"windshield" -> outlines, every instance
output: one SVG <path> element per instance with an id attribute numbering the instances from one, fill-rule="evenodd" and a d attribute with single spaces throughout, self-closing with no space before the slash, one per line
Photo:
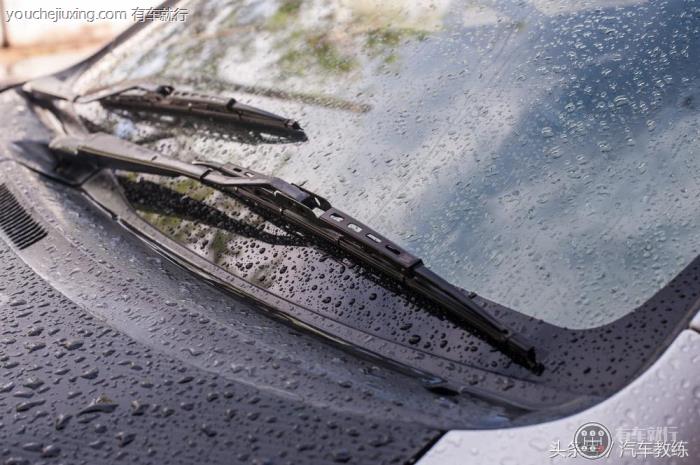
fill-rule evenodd
<path id="1" fill-rule="evenodd" d="M 184 3 L 191 13 L 184 23 L 157 23 L 126 41 L 80 77 L 78 91 L 138 77 L 173 83 L 198 91 L 223 94 L 299 121 L 309 138 L 305 143 L 236 135 L 205 127 L 163 126 L 158 121 L 103 109 L 97 104 L 82 105 L 79 111 L 97 127 L 184 159 L 204 158 L 234 163 L 305 186 L 410 250 L 452 283 L 522 312 L 559 325 L 575 328 L 594 327 L 619 318 L 653 295 L 697 255 L 700 247 L 699 114 L 700 9 L 689 2 L 594 1 L 590 2 L 504 1 L 491 2 L 439 0 L 407 3 L 373 0 L 208 1 Z"/>

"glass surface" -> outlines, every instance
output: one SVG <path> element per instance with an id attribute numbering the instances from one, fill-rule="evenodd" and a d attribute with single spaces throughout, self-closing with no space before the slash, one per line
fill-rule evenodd
<path id="1" fill-rule="evenodd" d="M 576 1 L 448 1 L 402 3 L 375 0 L 222 2 L 216 0 L 185 3 L 190 13 L 185 23 L 160 23 L 134 35 L 81 77 L 78 87 L 82 90 L 127 79 L 149 78 L 200 91 L 224 94 L 301 122 L 309 141 L 294 143 L 190 123 L 106 110 L 95 104 L 80 106 L 81 114 L 100 128 L 187 160 L 202 158 L 233 162 L 301 184 L 411 250 L 451 282 L 520 311 L 563 326 L 581 328 L 602 325 L 631 311 L 664 285 L 698 254 L 700 243 L 700 8 L 694 2 Z"/>

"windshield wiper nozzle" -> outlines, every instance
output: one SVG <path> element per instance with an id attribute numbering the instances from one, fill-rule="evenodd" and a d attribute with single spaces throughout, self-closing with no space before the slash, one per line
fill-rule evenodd
<path id="1" fill-rule="evenodd" d="M 222 192 L 232 195 L 274 214 L 312 236 L 323 239 L 340 248 L 351 257 L 392 278 L 441 308 L 451 317 L 463 326 L 476 331 L 516 362 L 537 373 L 544 369 L 537 359 L 534 346 L 527 338 L 507 327 L 463 290 L 451 284 L 432 271 L 418 258 L 364 224 L 335 208 L 325 199 L 299 186 L 234 165 L 203 161 L 190 163 L 169 157 L 108 134 L 96 133 L 84 137 L 58 136 L 50 144 L 51 149 L 58 152 L 61 160 L 90 164 L 94 166 L 174 177 L 183 176 L 193 179 Z"/>

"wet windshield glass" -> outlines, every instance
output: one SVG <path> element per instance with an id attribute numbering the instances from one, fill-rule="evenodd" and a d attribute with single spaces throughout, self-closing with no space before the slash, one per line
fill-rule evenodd
<path id="1" fill-rule="evenodd" d="M 300 121 L 309 139 L 300 143 L 243 132 L 237 134 L 200 124 L 165 126 L 162 121 L 106 110 L 93 103 L 79 109 L 95 126 L 188 160 L 199 158 L 233 162 L 301 184 L 411 250 L 451 282 L 520 311 L 560 325 L 577 328 L 598 326 L 622 316 L 650 297 L 697 255 L 700 244 L 700 140 L 700 8 L 691 2 L 579 1 L 484 2 L 440 0 L 404 3 L 374 0 L 211 1 L 184 3 L 190 13 L 184 23 L 160 23 L 126 41 L 81 77 L 78 88 L 83 89 L 144 77 L 175 83 L 197 91 L 237 96 L 241 101 Z"/>

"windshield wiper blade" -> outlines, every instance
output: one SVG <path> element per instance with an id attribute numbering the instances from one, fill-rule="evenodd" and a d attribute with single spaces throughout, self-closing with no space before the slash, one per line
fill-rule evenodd
<path id="1" fill-rule="evenodd" d="M 432 271 L 418 258 L 364 224 L 335 208 L 325 199 L 299 186 L 234 165 L 202 161 L 190 163 L 174 159 L 108 134 L 96 133 L 84 137 L 60 136 L 51 141 L 50 148 L 59 154 L 62 161 L 92 164 L 99 167 L 170 176 L 184 176 L 268 210 L 309 234 L 331 242 L 356 259 L 389 276 L 436 304 L 464 326 L 478 331 L 492 344 L 518 363 L 539 374 L 543 368 L 537 359 L 535 348 L 526 338 L 510 329 L 477 303 L 463 290 L 451 284 Z"/>
<path id="2" fill-rule="evenodd" d="M 81 95 L 68 92 L 62 82 L 55 78 L 49 77 L 30 81 L 23 86 L 23 91 L 37 98 L 66 100 L 76 103 L 84 103 L 97 102 L 106 107 L 151 111 L 160 113 L 192 115 L 266 130 L 274 134 L 282 135 L 301 141 L 307 140 L 306 134 L 297 121 L 283 117 L 259 108 L 244 104 L 231 97 L 225 97 L 177 89 L 171 85 L 142 82 L 129 82 L 106 87 L 94 92 Z"/>

